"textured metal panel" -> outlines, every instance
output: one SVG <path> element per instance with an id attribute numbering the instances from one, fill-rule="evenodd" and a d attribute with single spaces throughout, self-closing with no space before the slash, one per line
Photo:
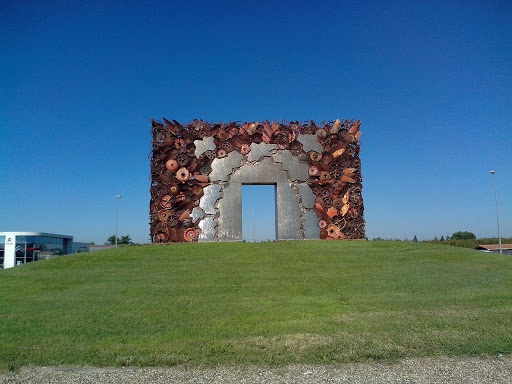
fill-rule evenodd
<path id="1" fill-rule="evenodd" d="M 232 182 L 247 184 L 255 183 L 260 184 L 274 184 L 278 182 L 284 182 L 288 181 L 287 175 L 278 164 L 274 163 L 273 158 L 265 158 L 261 161 L 253 164 L 246 164 L 241 168 L 233 173 L 229 181 Z"/>
<path id="2" fill-rule="evenodd" d="M 211 165 L 212 171 L 209 176 L 211 182 L 228 181 L 228 176 L 232 173 L 234 169 L 241 167 L 241 161 L 245 157 L 238 152 L 234 151 L 229 153 L 227 157 L 221 158 L 217 158 L 213 160 Z"/>
<path id="3" fill-rule="evenodd" d="M 311 209 L 314 208 L 315 204 L 316 195 L 314 194 L 308 184 L 303 184 L 301 183 L 296 185 L 299 191 L 299 194 L 301 198 L 303 207 L 307 209 Z"/>
<path id="4" fill-rule="evenodd" d="M 239 183 L 231 183 L 223 189 L 223 197 L 218 204 L 220 215 L 217 220 L 218 225 L 217 232 L 217 239 L 220 241 L 242 241 L 242 185 Z"/>
<path id="5" fill-rule="evenodd" d="M 198 241 L 203 242 L 211 242 L 215 240 L 216 232 L 215 227 L 216 229 L 216 224 L 213 218 L 212 217 L 208 217 L 201 220 L 198 225 L 201 231 L 198 238 Z"/>
<path id="6" fill-rule="evenodd" d="M 321 144 L 318 142 L 317 137 L 316 135 L 307 135 L 299 134 L 297 140 L 301 143 L 303 144 L 303 150 L 306 152 L 314 151 L 319 153 L 323 153 L 323 148 Z"/>
<path id="7" fill-rule="evenodd" d="M 200 140 L 195 140 L 194 142 L 195 148 L 196 146 L 195 152 L 195 156 L 198 157 L 205 152 L 209 150 L 215 150 L 216 148 L 214 141 L 214 138 L 210 136 L 211 137 L 206 137 Z"/>
<path id="8" fill-rule="evenodd" d="M 263 143 L 255 144 L 257 143 L 252 143 L 250 147 L 251 149 L 248 155 L 247 156 L 249 162 L 257 161 L 262 157 L 267 157 L 271 156 L 271 151 L 279 149 L 277 148 L 279 147 L 275 144 L 269 144 L 262 142 Z"/>
<path id="9" fill-rule="evenodd" d="M 194 207 L 190 216 L 192 218 L 192 222 L 194 223 L 198 220 L 204 217 L 205 215 L 204 211 L 200 208 L 198 207 Z"/>
<path id="10" fill-rule="evenodd" d="M 310 240 L 319 239 L 320 237 L 320 229 L 318 225 L 319 220 L 316 214 L 313 212 L 306 211 L 304 215 L 305 220 L 306 222 L 304 227 L 304 231 L 306 239 Z"/>
<path id="11" fill-rule="evenodd" d="M 277 232 L 278 240 L 298 240 L 302 239 L 301 222 L 301 211 L 296 193 L 289 183 L 277 183 L 277 223 L 278 228 Z"/>
<path id="12" fill-rule="evenodd" d="M 309 165 L 298 161 L 297 157 L 293 156 L 291 152 L 287 150 L 286 151 L 280 150 L 274 156 L 275 162 L 282 163 L 283 169 L 287 171 L 289 175 L 291 181 L 307 181 L 309 178 Z"/>
<path id="13" fill-rule="evenodd" d="M 214 207 L 217 201 L 221 196 L 222 185 L 208 185 L 203 190 L 204 195 L 201 197 L 199 207 L 207 214 L 216 214 L 216 211 Z"/>

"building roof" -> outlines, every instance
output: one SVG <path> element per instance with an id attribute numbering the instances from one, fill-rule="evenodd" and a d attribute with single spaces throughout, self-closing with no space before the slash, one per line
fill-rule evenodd
<path id="1" fill-rule="evenodd" d="M 499 248 L 499 244 L 492 244 L 490 245 L 480 245 L 474 248 L 475 249 L 480 250 L 499 251 L 500 247 Z M 512 244 L 502 244 L 501 246 L 502 250 L 512 250 Z"/>
<path id="2" fill-rule="evenodd" d="M 0 236 L 6 236 L 7 234 L 17 236 L 36 236 L 53 237 L 69 239 L 73 239 L 73 236 L 57 234 L 46 233 L 40 232 L 20 232 L 14 231 L 12 232 L 0 232 Z"/>

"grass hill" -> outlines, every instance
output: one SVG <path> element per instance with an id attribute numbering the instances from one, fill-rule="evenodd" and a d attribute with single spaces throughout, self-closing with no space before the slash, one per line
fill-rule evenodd
<path id="1" fill-rule="evenodd" d="M 395 359 L 408 357 L 511 354 L 512 350 L 512 257 L 466 249 L 421 243 L 378 242 L 301 241 L 297 242 L 181 244 L 158 246 L 134 246 L 61 257 L 0 271 L 0 370 L 13 370 L 25 365 L 163 366 L 180 365 L 321 363 Z"/>

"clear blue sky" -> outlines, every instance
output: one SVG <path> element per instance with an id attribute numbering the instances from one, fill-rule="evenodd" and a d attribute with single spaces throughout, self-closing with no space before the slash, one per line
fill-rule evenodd
<path id="1" fill-rule="evenodd" d="M 0 231 L 17 230 L 72 234 L 76 240 L 103 243 L 115 230 L 115 195 L 119 194 L 119 235 L 129 234 L 136 242 L 148 242 L 150 118 L 166 118 L 185 122 L 196 118 L 210 121 L 307 120 L 361 119 L 362 123 L 362 165 L 368 238 L 431 238 L 467 229 L 480 237 L 496 235 L 496 214 L 491 169 L 496 171 L 502 236 L 512 236 L 512 8 L 511 1 L 400 1 L 394 2 L 260 1 L 254 2 L 178 1 L 78 2 L 8 1 L 0 9 Z"/>

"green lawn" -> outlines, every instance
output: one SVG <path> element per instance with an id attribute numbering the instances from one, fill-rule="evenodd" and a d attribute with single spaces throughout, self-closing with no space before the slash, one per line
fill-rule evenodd
<path id="1" fill-rule="evenodd" d="M 0 370 L 13 370 L 25 365 L 140 366 L 255 364 L 321 363 L 395 359 L 407 357 L 511 354 L 512 350 L 512 257 L 459 248 L 420 243 L 380 242 L 303 241 L 299 242 L 182 244 L 159 246 L 135 246 L 61 257 L 0 271 Z"/>

